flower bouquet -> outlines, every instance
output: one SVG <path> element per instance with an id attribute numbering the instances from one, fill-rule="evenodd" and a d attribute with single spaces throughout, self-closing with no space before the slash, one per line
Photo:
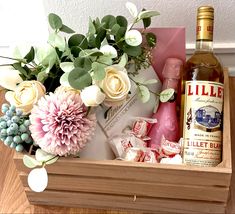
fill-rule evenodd
<path id="1" fill-rule="evenodd" d="M 29 186 L 35 191 L 43 191 L 47 184 L 47 175 L 44 165 L 54 163 L 60 156 L 79 156 L 79 153 L 93 137 L 97 122 L 95 108 L 100 105 L 108 111 L 114 107 L 121 106 L 126 100 L 131 89 L 131 82 L 136 84 L 138 96 L 143 103 L 149 102 L 150 93 L 158 94 L 149 90 L 148 86 L 157 82 L 155 79 L 140 80 L 135 76 L 143 69 L 151 65 L 151 50 L 156 46 L 156 37 L 153 33 L 144 31 L 151 23 L 151 17 L 159 15 L 158 11 L 144 10 L 138 12 L 136 6 L 128 1 L 125 5 L 133 17 L 133 21 L 129 25 L 126 18 L 120 15 L 116 17 L 109 15 L 93 20 L 89 17 L 89 28 L 86 35 L 78 34 L 64 24 L 59 16 L 55 14 L 49 14 L 48 20 L 52 30 L 49 36 L 48 43 L 43 47 L 32 47 L 16 48 L 13 57 L 0 56 L 12 61 L 8 64 L 1 65 L 0 70 L 1 79 L 0 84 L 5 90 L 5 97 L 8 102 L 2 105 L 2 111 L 3 115 L 0 119 L 1 142 L 19 152 L 28 151 L 36 146 L 35 158 L 25 155 L 23 160 L 25 165 L 30 168 L 42 165 L 42 168 L 32 170 L 28 178 Z M 132 28 L 139 22 L 143 22 L 144 28 L 140 31 Z M 159 95 L 171 98 L 173 91 L 169 90 Z M 61 32 L 72 34 L 69 38 L 61 36 Z M 37 183 L 41 180 L 41 186 Z"/>

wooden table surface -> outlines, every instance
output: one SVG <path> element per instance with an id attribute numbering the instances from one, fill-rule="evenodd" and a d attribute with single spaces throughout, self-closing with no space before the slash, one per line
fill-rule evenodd
<path id="1" fill-rule="evenodd" d="M 18 175 L 13 162 L 13 152 L 1 143 L 0 144 L 0 213 L 4 214 L 7 213 L 44 213 L 66 213 L 96 214 L 139 214 L 135 212 L 118 211 L 110 210 L 101 210 L 77 208 L 54 207 L 44 206 L 37 206 L 29 204 L 25 194 Z M 232 187 L 231 195 L 231 199 L 229 202 L 227 210 L 227 214 L 235 214 L 235 147 L 234 143 L 235 135 L 235 113 L 234 109 L 235 101 L 235 77 L 230 79 L 230 91 L 231 119 L 232 146 L 233 160 L 233 169 L 232 182 L 231 189 Z"/>

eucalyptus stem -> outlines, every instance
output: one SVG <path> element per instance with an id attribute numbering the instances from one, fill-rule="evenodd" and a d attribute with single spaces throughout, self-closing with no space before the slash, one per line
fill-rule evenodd
<path id="1" fill-rule="evenodd" d="M 1 64 L 0 66 L 12 66 L 12 64 Z"/>
<path id="2" fill-rule="evenodd" d="M 12 60 L 21 61 L 20 59 L 12 58 L 13 57 L 8 57 L 0 55 L 0 58 L 8 59 Z"/>
<path id="3" fill-rule="evenodd" d="M 141 83 L 135 80 L 129 76 L 130 79 L 138 86 L 142 85 L 147 87 L 149 85 L 142 83 Z M 154 92 L 148 88 L 149 92 L 155 95 L 160 97 L 160 95 L 161 94 Z"/>
<path id="4" fill-rule="evenodd" d="M 46 161 L 43 162 L 43 166 L 45 166 L 47 162 L 48 162 L 60 156 L 57 155 L 51 158 Z"/>

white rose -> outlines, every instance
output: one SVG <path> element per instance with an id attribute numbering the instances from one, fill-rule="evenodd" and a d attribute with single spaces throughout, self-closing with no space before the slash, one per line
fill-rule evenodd
<path id="1" fill-rule="evenodd" d="M 142 42 L 142 37 L 141 33 L 137 30 L 129 30 L 131 31 L 127 31 L 125 35 L 125 40 L 128 45 L 133 46 L 137 46 L 141 44 Z"/>
<path id="2" fill-rule="evenodd" d="M 106 74 L 105 78 L 97 83 L 101 89 L 102 89 L 106 96 L 105 101 L 105 105 L 109 106 L 113 106 L 120 105 L 125 101 L 129 91 L 130 91 L 131 85 L 129 77 L 128 77 L 126 69 L 117 65 L 112 65 L 114 66 L 109 66 L 105 68 Z"/>
<path id="3" fill-rule="evenodd" d="M 14 91 L 8 91 L 5 95 L 6 100 L 12 105 L 14 105 L 18 108 L 22 109 L 25 115 L 26 114 L 30 113 L 31 109 L 32 109 L 34 104 L 36 104 L 39 99 L 43 96 L 45 95 L 46 90 L 44 86 L 40 82 L 36 81 L 24 81 L 20 83 Z"/>
<path id="4" fill-rule="evenodd" d="M 105 94 L 101 92 L 100 88 L 96 85 L 92 85 L 87 87 L 82 90 L 80 95 L 83 102 L 86 106 L 97 106 L 103 102 L 105 98 Z"/>
<path id="5" fill-rule="evenodd" d="M 0 66 L 0 86 L 2 86 L 4 88 L 11 90 L 15 90 L 16 86 L 23 81 L 21 77 L 20 78 L 20 73 L 17 69 L 16 71 L 12 66 Z"/>

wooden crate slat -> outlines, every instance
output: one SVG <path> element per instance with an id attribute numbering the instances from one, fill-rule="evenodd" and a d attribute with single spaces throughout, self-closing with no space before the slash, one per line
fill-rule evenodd
<path id="1" fill-rule="evenodd" d="M 223 120 L 223 144 L 222 157 L 223 161 L 222 162 L 219 166 L 221 167 L 232 168 L 231 145 L 231 128 L 230 109 L 230 104 L 229 97 L 230 99 L 229 82 L 228 69 L 226 68 L 224 68 L 224 100 L 223 113 L 224 111 Z"/>
<path id="2" fill-rule="evenodd" d="M 27 196 L 32 203 L 36 202 L 38 204 L 68 206 L 78 207 L 82 206 L 87 207 L 94 207 L 118 209 L 122 208 L 138 210 L 152 212 L 163 211 L 161 212 L 183 213 L 187 214 L 192 213 L 196 214 L 201 213 L 224 213 L 225 209 L 225 203 L 205 202 L 190 200 L 178 200 L 164 199 L 145 197 L 137 197 L 135 201 L 133 196 L 129 196 L 115 195 L 87 193 L 73 192 L 54 191 L 48 190 L 41 193 L 33 193 L 27 189 L 26 190 Z"/>
<path id="3" fill-rule="evenodd" d="M 231 169 L 229 169 L 218 167 L 194 167 L 177 165 L 157 164 L 136 163 L 132 162 L 116 161 L 88 161 L 80 159 L 74 158 L 60 158 L 57 162 L 52 165 L 46 166 L 47 170 L 49 174 L 56 174 L 67 175 L 82 176 L 93 177 L 91 176 L 100 177 L 104 177 L 108 179 L 125 179 L 143 181 L 153 183 L 161 183 L 193 185 L 211 186 L 215 185 L 228 187 L 230 185 L 231 173 Z M 22 155 L 18 154 L 15 157 L 15 162 L 17 169 L 21 172 L 29 173 L 30 169 L 27 169 L 24 165 L 22 161 Z"/>
<path id="4" fill-rule="evenodd" d="M 183 185 L 150 183 L 134 181 L 129 181 L 118 179 L 111 179 L 88 177 L 53 175 L 49 175 L 49 181 L 48 185 L 47 190 L 68 191 L 98 193 L 105 193 L 121 195 L 132 195 L 152 197 L 178 199 L 189 199 L 207 201 L 226 202 L 227 200 L 229 188 L 225 188 L 213 186 L 208 187 Z M 27 180 L 27 174 L 21 174 L 20 177 L 25 187 L 28 187 Z"/>

